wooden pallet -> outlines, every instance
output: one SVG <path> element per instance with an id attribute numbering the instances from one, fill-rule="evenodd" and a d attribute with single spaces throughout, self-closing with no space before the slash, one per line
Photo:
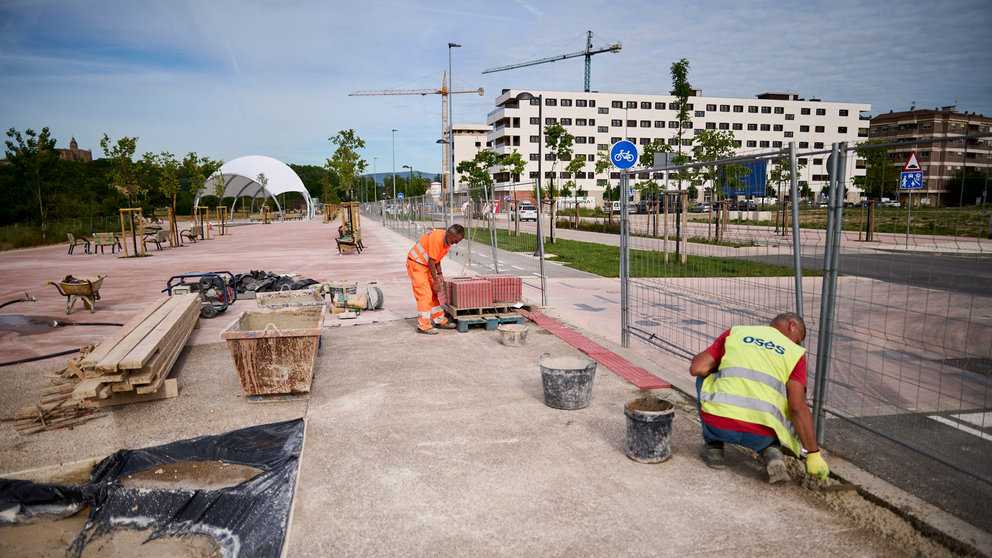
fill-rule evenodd
<path id="1" fill-rule="evenodd" d="M 516 303 L 507 302 L 505 303 L 496 303 L 492 306 L 483 308 L 460 308 L 454 307 L 448 304 L 442 304 L 442 307 L 449 316 L 456 317 L 465 317 L 467 318 L 480 316 L 484 314 L 509 314 L 514 313 L 514 307 Z"/>
<path id="2" fill-rule="evenodd" d="M 513 312 L 499 312 L 492 309 L 475 309 L 480 312 L 471 314 L 466 313 L 448 318 L 456 323 L 457 327 L 457 331 L 463 333 L 467 332 L 469 326 L 483 325 L 488 330 L 494 330 L 501 324 L 516 324 L 523 323 L 524 319 L 520 314 Z"/>

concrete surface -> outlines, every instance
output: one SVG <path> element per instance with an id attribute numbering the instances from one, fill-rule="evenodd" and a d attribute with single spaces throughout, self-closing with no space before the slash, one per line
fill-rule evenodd
<path id="1" fill-rule="evenodd" d="M 362 227 L 366 252 L 338 257 L 331 238 L 335 228 L 315 221 L 234 227 L 230 236 L 129 260 L 109 255 L 66 255 L 63 246 L 0 253 L 0 303 L 29 290 L 42 300 L 8 306 L 3 312 L 64 318 L 64 302 L 43 280 L 110 272 L 95 314 L 73 313 L 72 321 L 122 322 L 157 295 L 170 275 L 197 270 L 296 272 L 315 279 L 377 281 L 385 293 L 386 309 L 325 329 L 310 399 L 252 404 L 242 397 L 233 364 L 217 333 L 254 301 L 241 301 L 224 316 L 202 321 L 174 368 L 181 394 L 177 399 L 118 407 L 109 416 L 70 430 L 20 437 L 8 425 L 0 425 L 0 475 L 43 477 L 59 465 L 101 458 L 121 448 L 136 448 L 268 422 L 306 417 L 307 433 L 286 556 L 431 554 L 436 555 L 681 555 L 714 554 L 757 556 L 783 552 L 810 556 L 947 555 L 950 551 L 916 534 L 907 522 L 853 492 L 822 494 L 808 480 L 769 487 L 757 457 L 743 450 L 728 452 L 728 469 L 711 471 L 698 459 L 699 425 L 691 402 L 676 390 L 658 393 L 677 403 L 670 460 L 651 466 L 626 458 L 623 403 L 641 392 L 600 366 L 591 406 L 577 411 L 554 410 L 543 405 L 538 360 L 539 354 L 574 355 L 574 349 L 532 324 L 526 347 L 502 347 L 497 333 L 474 328 L 464 335 L 450 330 L 432 338 L 414 334 L 415 307 L 402 263 L 410 241 L 371 222 Z M 8 331 L 0 335 L 0 362 L 72 348 L 106 337 L 113 327 L 68 327 L 31 335 Z M 59 358 L 0 369 L 0 417 L 35 402 Z M 992 553 L 988 534 L 971 532 L 951 519 L 946 532 L 987 554 Z M 617 348 L 625 357 L 676 384 L 686 382 L 680 366 L 668 368 Z M 606 320 L 580 325 L 595 340 L 615 346 L 595 334 L 613 326 Z"/>

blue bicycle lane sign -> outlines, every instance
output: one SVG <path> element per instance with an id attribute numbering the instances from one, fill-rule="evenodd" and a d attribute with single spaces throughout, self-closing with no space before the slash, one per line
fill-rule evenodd
<path id="1" fill-rule="evenodd" d="M 636 145 L 629 141 L 623 140 L 616 143 L 611 147 L 610 154 L 611 163 L 616 167 L 622 169 L 628 169 L 634 166 L 638 159 L 638 154 Z"/>

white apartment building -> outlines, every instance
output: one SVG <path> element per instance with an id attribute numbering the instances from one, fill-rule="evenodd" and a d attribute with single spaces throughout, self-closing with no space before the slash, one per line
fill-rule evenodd
<path id="1" fill-rule="evenodd" d="M 521 182 L 534 181 L 538 176 L 540 130 L 547 124 L 560 123 L 575 137 L 574 156 L 586 158 L 586 167 L 574 177 L 577 184 L 599 203 L 608 179 L 615 185 L 620 173 L 614 168 L 596 176 L 594 160 L 600 150 L 608 150 L 613 143 L 625 138 L 642 147 L 659 137 L 677 149 L 678 109 L 676 96 L 666 95 L 531 90 L 526 92 L 541 98 L 541 108 L 537 98 L 521 101 L 516 99 L 524 90 L 508 89 L 496 98 L 494 110 L 487 115 L 487 123 L 493 128 L 487 139 L 497 154 L 509 154 L 518 149 L 527 164 Z M 851 145 L 868 138 L 869 117 L 870 104 L 827 102 L 816 99 L 801 99 L 796 94 L 764 93 L 753 99 L 702 96 L 699 89 L 688 101 L 690 126 L 683 131 L 683 141 L 706 129 L 732 131 L 739 144 L 737 155 L 775 152 L 794 140 L 806 165 L 798 176 L 817 194 L 829 181 L 826 168 L 827 154 L 803 156 L 803 152 L 829 150 L 833 142 L 847 142 Z M 853 193 L 852 178 L 865 173 L 863 161 L 850 156 L 845 174 L 849 196 Z M 514 187 L 507 173 L 496 174 L 497 188 L 503 190 L 531 190 L 531 186 Z M 542 170 L 549 179 L 553 160 L 544 148 Z M 663 173 L 641 173 L 637 180 L 664 180 Z M 563 180 L 571 178 L 563 169 L 567 162 L 559 162 L 554 172 Z"/>
<path id="2" fill-rule="evenodd" d="M 487 148 L 488 144 L 487 136 L 492 129 L 491 125 L 471 124 L 455 124 L 452 129 L 454 140 L 454 159 L 456 168 L 462 161 L 474 159 L 478 152 Z M 463 173 L 455 171 L 456 193 L 467 187 L 462 183 Z"/>

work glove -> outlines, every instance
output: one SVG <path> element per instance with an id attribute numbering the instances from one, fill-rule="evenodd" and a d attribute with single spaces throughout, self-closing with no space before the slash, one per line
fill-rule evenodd
<path id="1" fill-rule="evenodd" d="M 809 452 L 806 456 L 806 470 L 808 474 L 822 480 L 826 480 L 829 475 L 829 468 L 819 451 L 815 452 Z"/>

